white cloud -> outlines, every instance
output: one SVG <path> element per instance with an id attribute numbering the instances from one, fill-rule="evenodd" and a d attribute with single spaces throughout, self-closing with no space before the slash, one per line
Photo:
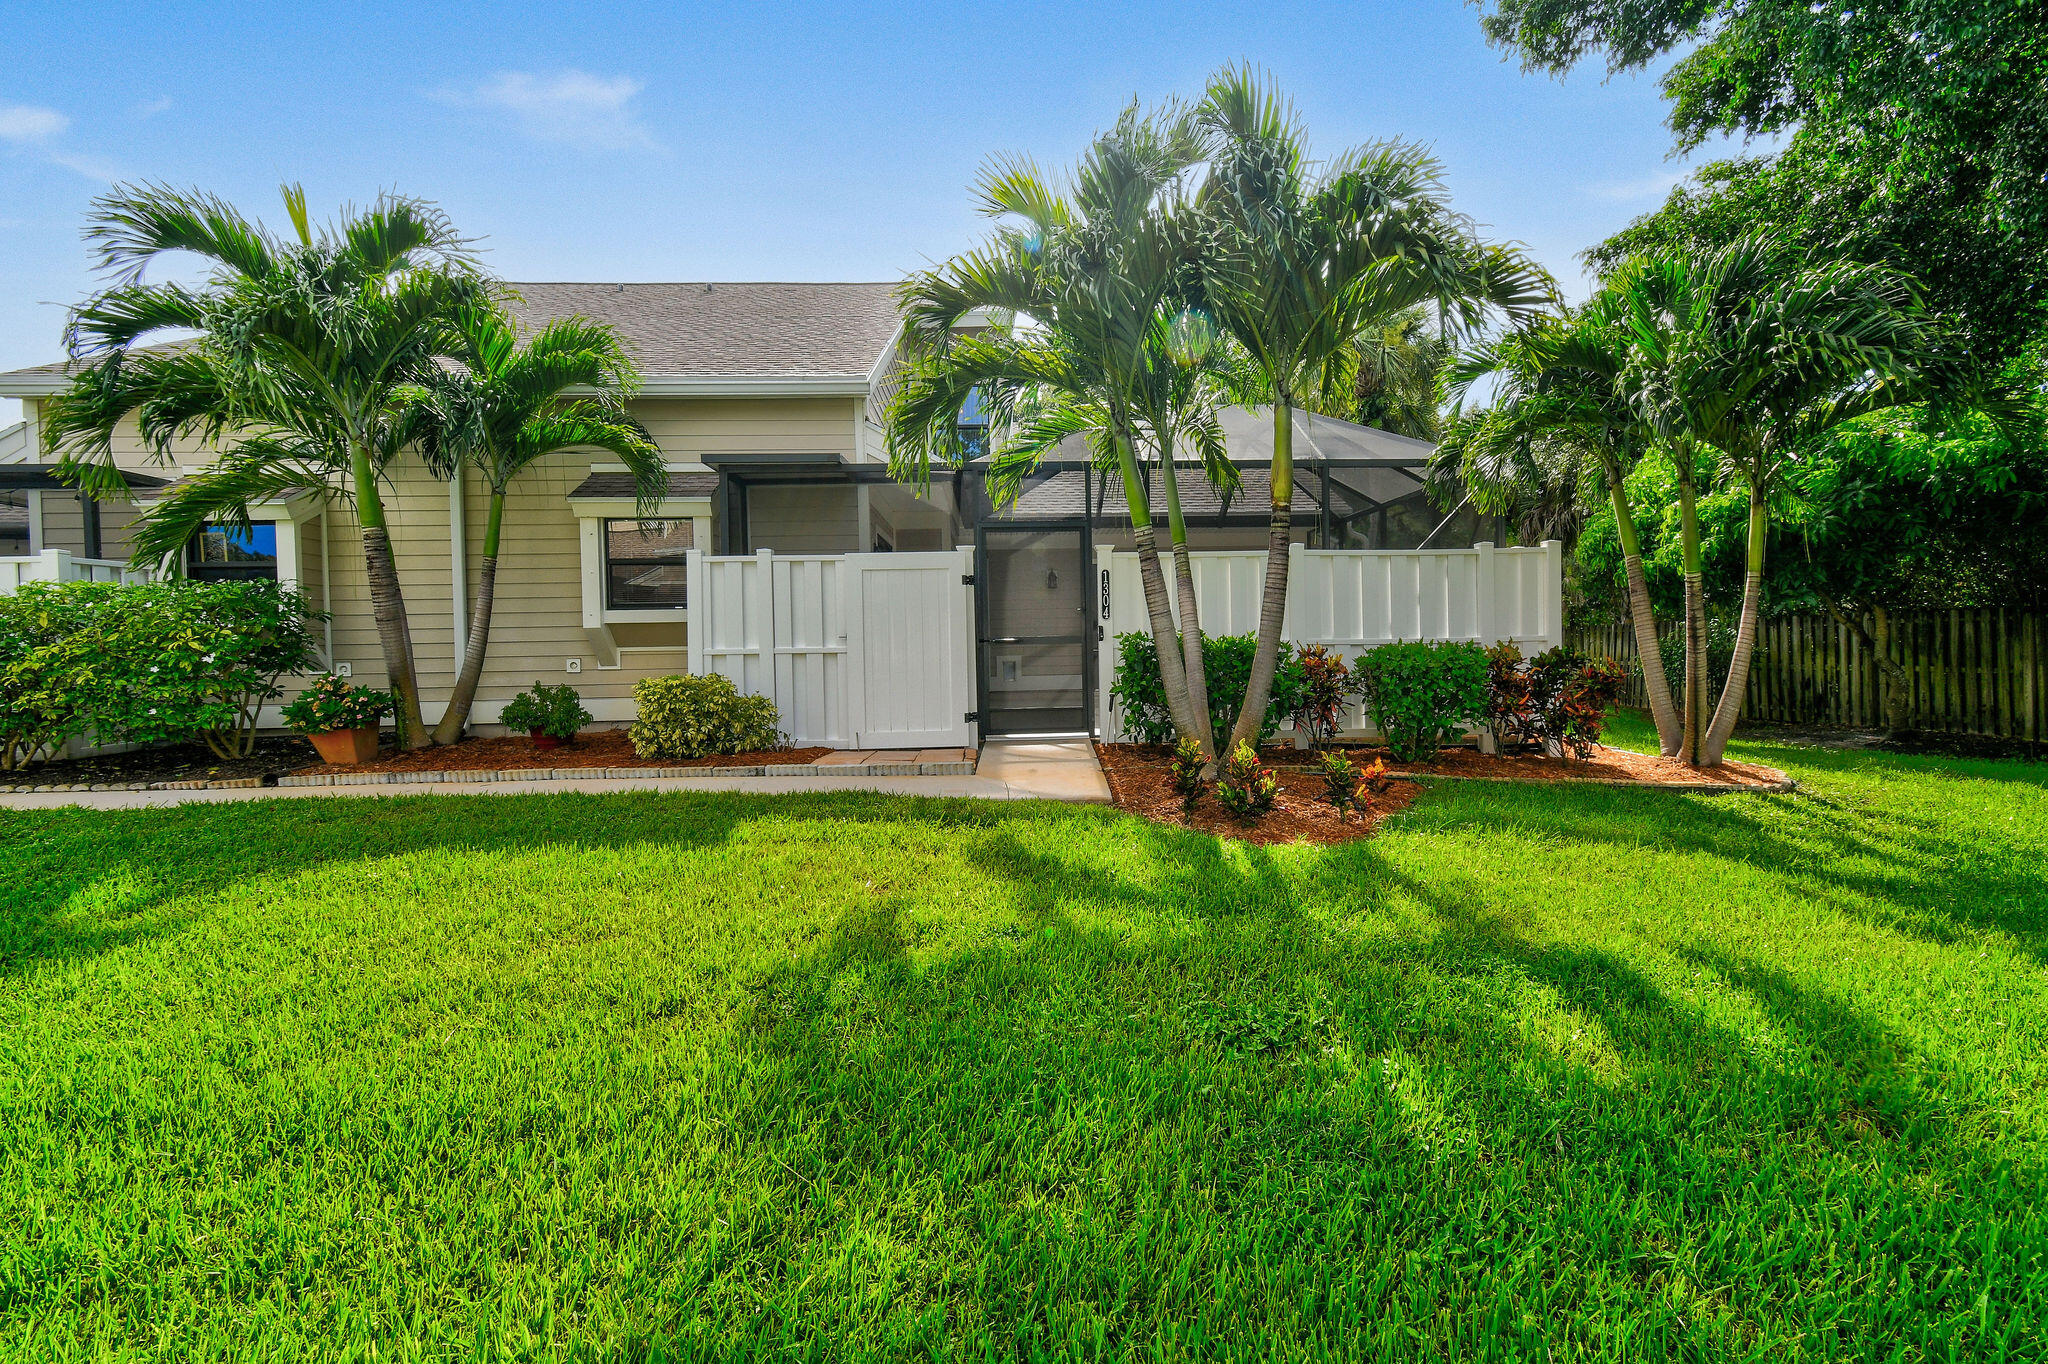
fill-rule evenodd
<path id="1" fill-rule="evenodd" d="M 528 137 L 598 151 L 654 149 L 658 144 L 630 106 L 645 84 L 628 76 L 607 78 L 572 69 L 549 75 L 521 72 L 501 72 L 471 87 L 434 91 L 434 98 L 457 107 L 494 111 L 510 115 L 515 125 Z"/>
<path id="2" fill-rule="evenodd" d="M 74 172 L 84 178 L 109 183 L 126 178 L 122 170 L 110 162 L 92 155 L 53 151 L 45 152 L 45 159 L 51 163 Z"/>
<path id="3" fill-rule="evenodd" d="M 1588 187 L 1587 191 L 1593 198 L 1616 203 L 1645 203 L 1662 200 L 1671 190 L 1687 177 L 1683 172 L 1661 172 L 1631 181 L 1607 182 Z"/>
<path id="4" fill-rule="evenodd" d="M 0 104 L 0 140 L 20 144 L 40 144 L 64 132 L 70 125 L 71 120 L 58 111 L 40 106 Z"/>
<path id="5" fill-rule="evenodd" d="M 38 106 L 0 104 L 0 143 L 93 180 L 109 182 L 122 178 L 121 172 L 110 163 L 89 154 L 66 150 L 52 143 L 70 128 L 72 119 L 56 110 Z"/>
<path id="6" fill-rule="evenodd" d="M 136 103 L 131 110 L 134 116 L 140 119 L 149 119 L 170 111 L 177 104 L 173 97 L 167 96 Z"/>

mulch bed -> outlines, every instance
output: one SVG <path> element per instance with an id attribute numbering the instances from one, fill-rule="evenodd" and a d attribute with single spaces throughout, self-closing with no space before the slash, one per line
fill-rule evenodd
<path id="1" fill-rule="evenodd" d="M 1280 788 L 1273 812 L 1251 825 L 1235 819 L 1209 794 L 1198 803 L 1191 819 L 1184 815 L 1170 778 L 1171 749 L 1157 745 L 1097 744 L 1115 805 L 1155 821 L 1258 844 L 1283 843 L 1301 839 L 1317 843 L 1338 843 L 1368 836 L 1383 818 L 1412 804 L 1425 788 L 1415 780 L 1396 780 L 1378 794 L 1361 793 L 1362 811 L 1357 815 L 1339 813 L 1323 800 L 1324 782 L 1310 767 L 1316 755 L 1287 746 L 1262 749 L 1261 760 L 1279 776 Z M 1389 776 L 1463 778 L 1516 782 L 1666 784 L 1716 784 L 1761 790 L 1780 789 L 1786 774 L 1758 764 L 1731 761 L 1711 771 L 1690 767 L 1676 760 L 1601 747 L 1584 761 L 1529 754 L 1485 756 L 1470 748 L 1446 749 L 1432 765 L 1394 763 L 1383 749 L 1358 747 L 1340 749 L 1362 766 L 1385 759 Z"/>
<path id="2" fill-rule="evenodd" d="M 1410 805 L 1422 791 L 1414 782 L 1394 782 L 1378 793 L 1360 792 L 1362 810 L 1355 814 L 1339 813 L 1320 798 L 1325 786 L 1320 777 L 1308 771 L 1275 766 L 1279 784 L 1274 810 L 1250 825 L 1229 814 L 1211 793 L 1203 795 L 1190 817 L 1183 814 L 1179 797 L 1172 791 L 1169 748 L 1148 745 L 1098 744 L 1097 749 L 1115 806 L 1155 821 L 1261 845 L 1305 840 L 1317 843 L 1338 843 L 1367 836 L 1382 819 Z M 1278 752 L 1267 753 L 1269 767 Z M 1288 757 L 1302 757 L 1287 749 Z"/>
<path id="3" fill-rule="evenodd" d="M 116 785 L 172 781 L 219 780 L 258 778 L 268 782 L 302 764 L 311 751 L 309 743 L 300 738 L 259 738 L 250 757 L 222 760 L 201 744 L 156 746 L 131 751 L 57 760 L 28 768 L 22 772 L 0 774 L 0 788 L 105 784 Z"/>
<path id="4" fill-rule="evenodd" d="M 300 764 L 292 775 L 427 771 L 465 771 L 610 767 L 744 767 L 761 765 L 810 763 L 833 750 L 816 747 L 715 755 L 694 759 L 641 758 L 633 751 L 626 728 L 582 732 L 573 742 L 544 750 L 536 748 L 526 734 L 464 739 L 453 745 L 400 752 L 387 746 L 375 761 L 359 764 L 331 765 L 323 763 Z M 300 757 L 311 747 L 301 741 Z"/>
<path id="5" fill-rule="evenodd" d="M 1489 756 L 1468 748 L 1445 749 L 1434 764 L 1397 764 L 1382 749 L 1348 748 L 1342 750 L 1362 764 L 1386 757 L 1389 771 L 1397 775 L 1463 777 L 1502 781 L 1676 783 L 1765 788 L 1782 786 L 1787 774 L 1776 768 L 1731 760 L 1714 769 L 1694 768 L 1675 759 L 1598 746 L 1585 761 L 1529 753 Z M 1313 760 L 1308 754 L 1290 750 L 1269 750 L 1268 762 L 1306 763 Z"/>

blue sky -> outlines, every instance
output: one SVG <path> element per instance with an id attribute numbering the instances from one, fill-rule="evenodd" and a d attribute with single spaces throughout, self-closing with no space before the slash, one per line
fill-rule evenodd
<path id="1" fill-rule="evenodd" d="M 1475 11 L 1451 0 L 1316 6 L 1069 4 L 975 6 L 326 4 L 17 5 L 8 24 L 10 62 L 0 74 L 0 369 L 57 359 L 64 310 L 93 287 L 77 231 L 90 200 L 117 179 L 201 185 L 281 222 L 276 185 L 301 180 L 318 207 L 394 189 L 440 201 L 506 279 L 889 279 L 968 244 L 982 231 L 965 192 L 981 160 L 996 150 L 1027 151 L 1050 165 L 1066 161 L 1129 100 L 1196 94 L 1210 70 L 1243 59 L 1269 69 L 1297 102 L 1321 151 L 1394 135 L 1433 145 L 1461 209 L 1534 250 L 1572 290 L 1581 286 L 1575 253 L 1658 202 L 1676 176 L 1653 76 L 1606 80 L 1596 67 L 1562 81 L 1525 75 L 1481 42 Z"/>

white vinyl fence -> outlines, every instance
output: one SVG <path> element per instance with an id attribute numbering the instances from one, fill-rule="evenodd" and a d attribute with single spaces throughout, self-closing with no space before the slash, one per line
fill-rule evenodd
<path id="1" fill-rule="evenodd" d="M 1291 644 L 1324 644 L 1351 659 L 1380 644 L 1403 640 L 1472 640 L 1488 645 L 1511 640 L 1529 654 L 1563 643 L 1561 543 L 1547 540 L 1540 547 L 1500 549 L 1485 543 L 1466 549 L 1399 551 L 1325 551 L 1293 546 L 1282 638 Z M 1096 709 L 1104 738 L 1118 738 L 1119 726 L 1110 708 L 1119 634 L 1150 631 L 1136 554 L 1099 549 L 1096 612 L 1101 635 Z M 1194 552 L 1191 564 L 1205 636 L 1247 635 L 1257 629 L 1266 555 L 1256 551 Z M 1363 718 L 1353 709 L 1346 734 L 1364 734 Z M 1172 560 L 1162 555 L 1170 598 L 1174 597 Z"/>
<path id="2" fill-rule="evenodd" d="M 47 549 L 37 555 L 0 557 L 0 595 L 12 594 L 23 583 L 40 581 L 57 582 L 85 581 L 122 583 L 147 581 L 148 575 L 134 570 L 122 561 L 84 558 L 62 549 Z"/>
<path id="3" fill-rule="evenodd" d="M 689 667 L 691 674 L 723 673 L 742 690 L 774 698 L 785 730 L 797 745 L 874 749 L 968 746 L 976 742 L 969 714 L 976 709 L 971 548 L 929 553 L 713 556 L 694 551 L 688 557 Z"/>

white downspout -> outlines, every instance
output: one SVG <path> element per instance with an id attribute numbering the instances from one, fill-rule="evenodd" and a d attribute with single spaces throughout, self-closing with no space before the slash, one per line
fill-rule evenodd
<path id="1" fill-rule="evenodd" d="M 466 528 L 464 498 L 464 469 L 458 465 L 449 481 L 450 557 L 453 646 L 451 660 L 451 674 L 459 674 L 466 647 Z"/>
<path id="2" fill-rule="evenodd" d="M 334 609 L 331 576 L 332 548 L 330 530 L 330 518 L 324 505 L 319 516 L 320 527 L 322 594 L 322 608 L 327 617 L 324 627 L 327 671 L 332 672 L 335 665 L 333 623 Z"/>

